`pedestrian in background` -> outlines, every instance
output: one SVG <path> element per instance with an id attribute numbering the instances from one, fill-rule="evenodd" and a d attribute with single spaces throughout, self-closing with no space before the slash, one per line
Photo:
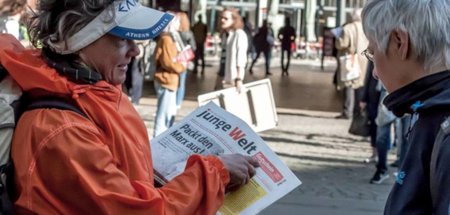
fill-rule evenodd
<path id="1" fill-rule="evenodd" d="M 263 20 L 263 24 L 262 25 L 258 30 L 253 39 L 253 44 L 255 48 L 256 52 L 256 56 L 254 57 L 249 69 L 249 73 L 253 75 L 253 67 L 254 65 L 257 61 L 260 56 L 261 52 L 262 53 L 264 54 L 265 62 L 265 72 L 266 76 L 271 75 L 270 71 L 271 53 L 272 48 L 274 44 L 275 37 L 274 36 L 273 30 L 269 27 L 269 22 L 268 24 L 267 20 Z"/>
<path id="2" fill-rule="evenodd" d="M 364 31 L 369 41 L 368 48 L 364 53 L 368 59 L 372 60 L 375 66 L 374 73 L 381 81 L 389 94 L 384 100 L 385 106 L 398 117 L 408 114 L 412 115 L 412 121 L 409 129 L 408 142 L 405 156 L 397 176 L 396 181 L 386 203 L 385 215 L 422 214 L 430 214 L 445 215 L 449 214 L 450 204 L 450 148 L 449 123 L 448 118 L 450 114 L 450 34 L 450 1 L 446 0 L 421 1 L 401 0 L 370 0 L 366 4 L 362 13 Z"/>
<path id="3" fill-rule="evenodd" d="M 177 55 L 181 52 L 177 48 L 176 36 L 180 42 L 180 40 L 178 31 L 180 26 L 180 17 L 175 14 L 173 19 L 163 31 L 158 39 L 156 48 L 155 49 L 155 58 L 156 66 L 154 87 L 157 94 L 157 108 L 155 118 L 154 131 L 153 136 L 155 137 L 163 132 L 173 125 L 177 111 L 176 104 L 176 99 L 180 78 L 180 74 L 186 71 L 187 64 L 188 62 L 177 60 Z"/>
<path id="4" fill-rule="evenodd" d="M 196 44 L 193 32 L 190 29 L 190 22 L 186 12 L 177 12 L 177 16 L 180 17 L 179 36 L 182 40 L 179 40 L 176 34 L 172 34 L 176 40 L 175 40 L 177 44 L 177 48 L 179 52 L 184 51 L 185 48 L 189 45 L 193 52 L 194 54 L 196 50 Z M 176 105 L 177 109 L 181 108 L 182 101 L 184 100 L 186 84 L 186 79 L 188 70 L 188 66 L 187 66 L 185 71 L 180 74 L 179 86 L 176 95 Z M 188 64 L 186 65 L 188 65 L 192 62 L 188 62 Z"/>
<path id="5" fill-rule="evenodd" d="M 221 17 L 222 41 L 222 48 L 219 71 L 215 89 L 220 89 L 228 87 L 236 87 L 239 92 L 241 89 L 245 73 L 245 67 L 247 60 L 247 54 L 248 42 L 246 34 L 243 30 L 244 24 L 239 12 L 236 8 L 227 8 L 222 12 Z"/>
<path id="6" fill-rule="evenodd" d="M 339 89 L 344 89 L 344 104 L 342 113 L 336 118 L 347 119 L 352 118 L 354 113 L 360 112 L 359 103 L 361 100 L 365 75 L 367 67 L 367 59 L 358 56 L 359 70 L 359 77 L 352 80 L 341 80 L 343 70 L 342 67 L 347 66 L 340 62 L 337 78 L 337 84 Z M 338 57 L 349 55 L 359 55 L 367 46 L 368 42 L 363 31 L 361 21 L 361 9 L 356 9 L 352 15 L 352 22 L 346 24 L 342 27 L 342 31 L 336 39 L 335 45 L 338 50 Z"/>
<path id="7" fill-rule="evenodd" d="M 205 44 L 207 36 L 208 30 L 207 25 L 203 23 L 203 17 L 202 15 L 198 15 L 198 19 L 197 21 L 192 28 L 192 31 L 194 35 L 196 46 L 197 46 L 195 52 L 194 66 L 193 73 L 196 74 L 198 73 L 198 62 L 200 59 L 201 63 L 201 74 L 204 75 L 205 65 Z"/>
<path id="8" fill-rule="evenodd" d="M 129 62 L 126 75 L 126 79 L 124 85 L 126 89 L 128 95 L 133 105 L 139 105 L 140 99 L 142 95 L 142 91 L 144 78 L 140 70 L 139 63 L 141 57 L 136 56 L 132 58 L 130 64 Z M 140 49 L 140 53 L 144 53 L 141 51 Z"/>
<path id="9" fill-rule="evenodd" d="M 377 124 L 374 122 L 378 114 L 378 109 L 380 101 L 380 92 L 377 88 L 378 84 L 378 80 L 374 78 L 373 73 L 373 62 L 369 62 L 366 74 L 365 81 L 363 89 L 363 93 L 361 101 L 359 105 L 361 110 L 366 112 L 367 114 L 369 126 L 369 133 L 371 148 L 371 156 L 363 160 L 364 163 L 378 163 L 378 155 L 376 146 L 377 134 Z"/>
<path id="10" fill-rule="evenodd" d="M 393 134 L 392 129 L 394 125 L 396 118 L 394 114 L 386 108 L 386 107 L 382 102 L 388 94 L 381 82 L 378 82 L 377 89 L 380 93 L 377 116 L 375 120 L 375 123 L 377 127 L 376 138 L 376 144 L 377 154 L 378 158 L 376 164 L 376 170 L 373 176 L 370 180 L 370 183 L 375 184 L 380 184 L 384 181 L 389 178 L 388 168 L 387 163 L 388 151 L 392 148 L 393 138 Z"/>
<path id="11" fill-rule="evenodd" d="M 244 27 L 243 29 L 247 36 L 248 41 L 247 58 L 252 60 L 255 56 L 256 55 L 255 50 L 255 48 L 253 44 L 253 32 L 254 30 L 252 24 L 248 21 L 247 17 L 243 17 Z M 249 65 L 248 60 L 245 68 L 246 70 Z"/>
<path id="12" fill-rule="evenodd" d="M 286 16 L 285 21 L 285 25 L 281 28 L 280 29 L 278 33 L 278 38 L 281 42 L 281 58 L 282 76 L 286 75 L 287 77 L 289 74 L 288 69 L 289 71 L 290 62 L 292 50 L 291 51 L 292 46 L 292 43 L 296 43 L 295 42 L 296 37 L 295 30 L 290 24 L 290 18 Z M 285 62 L 285 54 L 287 59 L 286 65 L 284 62 Z"/>
<path id="13" fill-rule="evenodd" d="M 31 18 L 29 31 L 33 45 L 40 48 L 27 51 L 13 35 L 0 34 L 0 62 L 25 93 L 34 99 L 52 97 L 78 107 L 81 113 L 55 108 L 42 108 L 26 111 L 17 122 L 11 147 L 11 155 L 14 166 L 14 190 L 12 198 L 16 214 L 215 214 L 223 202 L 225 189 L 242 185 L 253 175 L 255 162 L 249 157 L 240 155 L 204 156 L 196 155 L 190 157 L 184 172 L 161 188 L 155 188 L 149 140 L 145 124 L 121 89 L 129 61 L 140 53 L 133 39 L 149 39 L 160 33 L 155 30 L 164 26 L 172 19 L 170 15 L 142 6 L 137 2 L 131 6 L 128 1 L 92 0 L 40 0 L 36 14 Z"/>

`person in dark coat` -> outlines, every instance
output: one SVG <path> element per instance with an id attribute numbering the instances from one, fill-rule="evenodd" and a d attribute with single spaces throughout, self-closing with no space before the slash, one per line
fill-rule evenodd
<path id="1" fill-rule="evenodd" d="M 371 156 L 363 160 L 364 163 L 368 163 L 377 162 L 376 138 L 377 132 L 377 126 L 375 120 L 377 116 L 380 97 L 380 92 L 376 89 L 378 84 L 378 80 L 373 77 L 373 69 L 374 67 L 372 62 L 369 62 L 366 74 L 362 98 L 360 104 L 360 109 L 366 111 L 369 121 L 370 129 L 370 140 L 372 152 Z"/>
<path id="2" fill-rule="evenodd" d="M 295 42 L 296 37 L 295 33 L 295 29 L 290 25 L 290 19 L 287 17 L 285 20 L 285 26 L 280 29 L 278 34 L 278 38 L 281 42 L 281 59 L 282 75 L 284 75 L 288 76 L 289 74 L 288 72 L 290 63 L 291 53 L 291 46 L 293 42 Z M 285 65 L 285 53 L 287 56 L 287 62 Z"/>
<path id="3" fill-rule="evenodd" d="M 251 64 L 249 69 L 249 73 L 253 75 L 253 67 L 256 62 L 258 59 L 261 53 L 263 53 L 265 58 L 265 71 L 266 76 L 271 75 L 270 70 L 271 53 L 272 47 L 274 44 L 274 36 L 273 31 L 269 26 L 267 20 L 263 20 L 263 25 L 259 28 L 258 33 L 254 36 L 253 41 L 256 52 L 256 55 Z"/>
<path id="4" fill-rule="evenodd" d="M 202 63 L 201 66 L 201 72 L 202 76 L 204 74 L 205 66 L 205 60 L 204 56 L 205 48 L 205 43 L 207 36 L 207 34 L 208 30 L 207 25 L 202 22 L 202 15 L 198 15 L 198 20 L 191 29 L 194 35 L 195 41 L 197 47 L 195 51 L 194 67 L 193 72 L 195 74 L 199 71 L 197 70 L 198 66 L 198 62 L 200 59 Z"/>
<path id="5" fill-rule="evenodd" d="M 364 33 L 368 37 L 369 43 L 367 50 L 363 52 L 366 57 L 375 64 L 374 75 L 380 79 L 389 94 L 384 100 L 385 106 L 398 117 L 408 114 L 412 115 L 411 123 L 409 128 L 406 153 L 387 201 L 384 215 L 425 214 L 448 215 L 450 211 L 450 143 L 450 87 L 450 29 L 450 1 L 446 0 L 422 1 L 400 0 L 393 1 L 385 0 L 369 0 L 365 6 L 362 15 Z"/>

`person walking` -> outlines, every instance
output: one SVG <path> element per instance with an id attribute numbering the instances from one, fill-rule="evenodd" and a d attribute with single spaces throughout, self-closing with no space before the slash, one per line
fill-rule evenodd
<path id="1" fill-rule="evenodd" d="M 215 89 L 221 89 L 229 87 L 236 87 L 239 92 L 242 86 L 245 73 L 245 67 L 247 60 L 247 50 L 248 46 L 246 33 L 243 30 L 244 24 L 238 10 L 234 8 L 227 8 L 222 13 L 221 17 L 222 39 L 222 48 L 219 71 Z"/>
<path id="2" fill-rule="evenodd" d="M 448 215 L 450 207 L 450 137 L 449 133 L 450 99 L 450 34 L 448 30 L 450 26 L 450 1 L 446 0 L 421 1 L 401 0 L 392 1 L 388 0 L 371 0 L 366 3 L 362 12 L 363 30 L 369 41 L 367 49 L 362 53 L 375 64 L 374 75 L 380 79 L 389 94 L 382 103 L 398 117 L 411 113 L 411 123 L 409 129 L 407 148 L 393 187 L 387 200 L 384 215 L 427 214 Z"/>
<path id="3" fill-rule="evenodd" d="M 204 75 L 205 65 L 205 44 L 207 36 L 208 29 L 206 24 L 204 24 L 202 20 L 203 16 L 202 15 L 198 15 L 198 19 L 196 23 L 192 26 L 192 31 L 194 35 L 195 41 L 197 47 L 195 51 L 194 67 L 193 71 L 194 75 L 198 73 L 198 62 L 200 59 L 201 63 L 201 74 Z"/>
<path id="4" fill-rule="evenodd" d="M 255 56 L 256 55 L 255 50 L 255 48 L 253 44 L 253 27 L 252 25 L 247 18 L 248 17 L 243 17 L 244 27 L 243 29 L 247 36 L 248 41 L 247 58 L 252 60 Z M 245 69 L 247 70 L 249 63 L 248 60 Z"/>
<path id="5" fill-rule="evenodd" d="M 155 117 L 154 131 L 153 136 L 157 136 L 172 126 L 174 122 L 177 110 L 176 105 L 177 95 L 177 91 L 179 87 L 180 76 L 186 69 L 187 65 L 187 61 L 179 61 L 176 56 L 181 52 L 181 48 L 177 48 L 177 42 L 182 43 L 178 30 L 180 26 L 180 17 L 175 14 L 173 19 L 163 31 L 159 37 L 157 43 L 155 50 L 155 60 L 156 66 L 154 87 L 157 94 L 157 107 Z"/>
<path id="6" fill-rule="evenodd" d="M 357 78 L 349 80 L 342 79 L 341 77 L 345 77 L 344 70 L 347 64 L 340 62 L 337 76 L 337 84 L 339 89 L 344 89 L 344 101 L 342 113 L 335 118 L 348 119 L 352 118 L 354 113 L 360 112 L 359 103 L 361 100 L 364 81 L 367 65 L 367 59 L 358 56 L 367 46 L 368 42 L 362 28 L 361 17 L 361 9 L 355 9 L 352 15 L 352 22 L 346 24 L 342 27 L 342 31 L 337 39 L 335 44 L 338 51 L 338 59 L 347 56 L 356 56 L 350 60 L 358 59 L 357 60 L 359 67 L 358 76 Z"/>
<path id="7" fill-rule="evenodd" d="M 179 52 L 185 51 L 185 50 L 189 45 L 194 54 L 197 48 L 193 32 L 190 29 L 190 22 L 186 12 L 178 12 L 176 13 L 180 20 L 180 25 L 178 31 L 178 35 L 174 32 L 172 32 L 172 35 L 175 39 Z M 188 69 L 186 65 L 186 70 L 180 74 L 179 80 L 179 84 L 178 89 L 176 95 L 176 104 L 177 110 L 181 108 L 182 101 L 183 101 L 185 96 L 186 82 L 187 75 Z M 186 64 L 189 65 L 190 61 Z"/>
<path id="8" fill-rule="evenodd" d="M 14 209 L 17 214 L 216 214 L 224 199 L 226 189 L 245 184 L 255 172 L 256 162 L 250 157 L 236 154 L 215 156 L 192 155 L 183 173 L 159 189 L 155 187 L 151 150 L 147 130 L 143 121 L 121 88 L 126 76 L 127 66 L 131 59 L 140 53 L 134 39 L 149 39 L 158 35 L 171 20 L 173 16 L 142 6 L 139 2 L 94 0 L 40 0 L 36 14 L 31 18 L 29 30 L 31 40 L 38 49 L 26 50 L 13 35 L 0 34 L 0 63 L 29 98 L 36 99 L 51 96 L 77 106 L 83 114 L 56 108 L 42 108 L 26 111 L 17 122 L 11 146 L 11 156 L 14 166 Z"/>
<path id="9" fill-rule="evenodd" d="M 272 30 L 269 26 L 267 20 L 264 20 L 262 25 L 258 30 L 258 31 L 255 35 L 253 41 L 255 47 L 256 53 L 256 55 L 251 64 L 249 69 L 249 73 L 253 75 L 253 67 L 254 65 L 257 61 L 260 56 L 261 52 L 262 53 L 264 54 L 265 62 L 265 72 L 266 76 L 271 75 L 270 71 L 271 51 L 274 44 L 274 35 Z"/>
<path id="10" fill-rule="evenodd" d="M 278 33 L 278 38 L 281 42 L 281 58 L 282 76 L 286 75 L 287 77 L 289 74 L 288 69 L 289 71 L 290 62 L 292 50 L 291 51 L 292 45 L 292 43 L 296 43 L 295 42 L 296 37 L 295 30 L 290 24 L 290 18 L 286 17 L 285 19 L 285 23 L 284 27 L 281 28 Z M 287 61 L 285 65 L 284 61 L 285 63 L 285 53 L 286 55 Z"/>

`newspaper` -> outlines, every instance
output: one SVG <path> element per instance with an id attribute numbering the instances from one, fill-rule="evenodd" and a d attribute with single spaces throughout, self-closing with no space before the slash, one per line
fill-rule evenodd
<path id="1" fill-rule="evenodd" d="M 174 178 L 184 170 L 187 159 L 191 154 L 214 155 L 235 153 L 239 153 L 253 157 L 259 162 L 260 166 L 256 171 L 256 175 L 252 178 L 250 182 L 236 191 L 226 194 L 224 204 L 217 213 L 222 215 L 239 214 L 256 214 L 288 193 L 302 183 L 265 143 L 245 122 L 211 102 L 198 108 L 187 116 L 181 121 L 163 133 L 159 135 L 151 141 L 152 153 L 155 177 L 160 183 L 164 184 Z"/>

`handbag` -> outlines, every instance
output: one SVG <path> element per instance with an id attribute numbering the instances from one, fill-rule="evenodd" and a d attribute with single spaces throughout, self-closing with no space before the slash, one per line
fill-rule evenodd
<path id="1" fill-rule="evenodd" d="M 178 53 L 175 59 L 178 62 L 188 62 L 194 60 L 195 56 L 193 49 L 191 46 L 192 45 L 185 45 L 181 37 L 179 32 L 170 32 L 172 38 L 177 48 Z"/>
<path id="2" fill-rule="evenodd" d="M 269 46 L 273 46 L 275 42 L 275 39 L 271 32 L 271 30 L 268 30 L 268 31 L 267 35 L 266 40 L 269 45 Z"/>
<path id="3" fill-rule="evenodd" d="M 354 80 L 359 79 L 360 75 L 361 75 L 361 71 L 358 59 L 358 55 L 356 54 L 346 54 L 346 55 L 339 57 L 340 65 L 340 80 L 343 82 L 351 81 Z"/>
<path id="4" fill-rule="evenodd" d="M 186 45 L 182 51 L 178 53 L 177 57 L 176 57 L 178 62 L 188 62 L 194 60 L 195 56 L 194 52 L 191 46 L 189 45 Z"/>
<path id="5" fill-rule="evenodd" d="M 354 114 L 353 118 L 352 119 L 350 127 L 348 132 L 351 134 L 359 136 L 367 137 L 370 136 L 370 123 L 367 114 L 365 110 L 361 110 L 360 112 Z"/>

